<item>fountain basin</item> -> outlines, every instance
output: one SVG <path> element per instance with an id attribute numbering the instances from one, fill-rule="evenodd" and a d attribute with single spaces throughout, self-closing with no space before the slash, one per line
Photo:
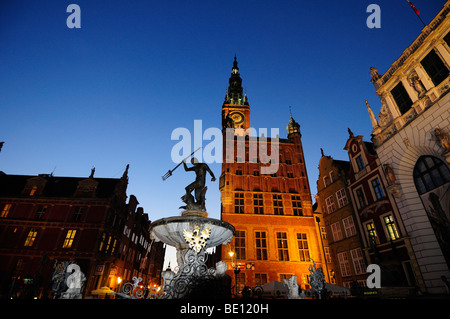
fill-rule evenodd
<path id="1" fill-rule="evenodd" d="M 183 214 L 185 215 L 159 219 L 150 224 L 150 237 L 156 241 L 160 241 L 168 245 L 173 246 L 178 250 L 186 249 L 190 245 L 185 241 L 183 233 L 185 230 L 192 232 L 196 226 L 201 230 L 209 227 L 211 231 L 209 238 L 206 242 L 205 248 L 215 247 L 219 245 L 231 242 L 235 229 L 231 224 L 223 221 L 192 214 Z"/>

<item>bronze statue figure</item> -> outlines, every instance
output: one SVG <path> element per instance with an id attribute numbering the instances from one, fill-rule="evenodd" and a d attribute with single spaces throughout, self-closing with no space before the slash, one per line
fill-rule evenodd
<path id="1" fill-rule="evenodd" d="M 196 174 L 196 178 L 194 182 L 190 184 L 185 188 L 186 194 L 181 198 L 187 205 L 179 207 L 189 210 L 194 209 L 205 211 L 205 195 L 207 188 L 205 185 L 206 183 L 206 171 L 211 175 L 211 182 L 216 180 L 214 175 L 207 164 L 198 162 L 197 158 L 192 158 L 191 162 L 193 166 L 189 168 L 187 166 L 185 160 L 183 160 L 183 164 L 185 171 L 194 171 Z M 194 191 L 194 196 L 192 195 L 192 191 Z"/>

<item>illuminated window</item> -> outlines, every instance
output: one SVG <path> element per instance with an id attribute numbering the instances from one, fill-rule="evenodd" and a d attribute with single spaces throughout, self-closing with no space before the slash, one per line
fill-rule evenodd
<path id="1" fill-rule="evenodd" d="M 282 196 L 278 194 L 274 195 L 273 194 L 273 198 L 274 214 L 277 215 L 284 215 L 282 199 Z"/>
<path id="2" fill-rule="evenodd" d="M 34 195 L 36 192 L 38 187 L 37 186 L 33 186 L 29 194 L 29 196 L 34 196 Z"/>
<path id="3" fill-rule="evenodd" d="M 373 222 L 369 222 L 365 224 L 367 237 L 368 237 L 370 245 L 371 244 L 377 244 L 378 242 L 376 230 Z"/>
<path id="4" fill-rule="evenodd" d="M 293 212 L 294 216 L 301 216 L 303 215 L 302 211 L 302 207 L 301 200 L 300 196 L 296 195 L 292 195 L 291 198 L 292 202 Z"/>
<path id="5" fill-rule="evenodd" d="M 31 228 L 28 234 L 24 244 L 25 247 L 31 247 L 33 244 L 36 238 L 37 234 L 37 230 L 35 228 Z"/>
<path id="6" fill-rule="evenodd" d="M 284 232 L 277 232 L 276 234 L 277 240 L 278 256 L 280 261 L 289 261 L 288 244 L 287 238 L 287 234 Z"/>
<path id="7" fill-rule="evenodd" d="M 255 231 L 256 249 L 256 259 L 259 260 L 267 260 L 267 247 L 266 232 L 261 231 L 257 231 L 256 233 Z"/>
<path id="8" fill-rule="evenodd" d="M 307 238 L 307 234 L 305 233 L 297 233 L 297 240 L 299 253 L 300 261 L 305 261 L 309 262 L 310 258 L 308 241 Z"/>
<path id="9" fill-rule="evenodd" d="M 383 217 L 384 222 L 388 236 L 390 240 L 395 240 L 399 238 L 400 237 L 397 231 L 392 215 L 388 215 Z"/>
<path id="10" fill-rule="evenodd" d="M 234 244 L 235 242 L 235 258 L 241 260 L 245 260 L 246 258 L 246 251 L 245 242 L 246 240 L 245 235 L 245 231 L 235 231 Z"/>
<path id="11" fill-rule="evenodd" d="M 236 193 L 234 194 L 235 208 L 235 213 L 239 214 L 243 214 L 244 212 L 244 194 L 242 193 Z"/>
<path id="12" fill-rule="evenodd" d="M 62 248 L 68 248 L 72 247 L 73 242 L 76 232 L 76 230 L 68 230 Z"/>
<path id="13" fill-rule="evenodd" d="M 254 209 L 254 213 L 257 214 L 264 214 L 263 196 L 262 192 L 257 194 L 253 194 Z"/>
<path id="14" fill-rule="evenodd" d="M 13 204 L 5 204 L 2 211 L 0 215 L 0 218 L 5 218 L 7 217 L 9 212 L 12 205 Z"/>

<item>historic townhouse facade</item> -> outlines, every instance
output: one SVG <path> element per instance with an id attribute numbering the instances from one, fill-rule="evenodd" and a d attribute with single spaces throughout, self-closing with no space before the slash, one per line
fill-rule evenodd
<path id="1" fill-rule="evenodd" d="M 450 158 L 450 93 L 450 79 L 449 75 L 450 63 L 450 1 L 447 1 L 436 17 L 427 25 L 413 42 L 387 70 L 384 74 L 379 74 L 377 68 L 371 68 L 372 82 L 381 101 L 381 109 L 377 119 L 370 107 L 368 109 L 373 127 L 372 140 L 381 163 L 391 170 L 391 175 L 387 189 L 394 197 L 414 254 L 417 260 L 418 267 L 413 269 L 418 287 L 424 293 L 445 293 L 441 278 L 442 274 L 450 278 L 450 207 L 449 202 L 450 172 L 449 168 Z"/>
<path id="2" fill-rule="evenodd" d="M 323 218 L 325 223 L 329 249 L 329 253 L 332 263 L 329 268 L 330 274 L 330 279 L 332 283 L 350 288 L 354 282 L 358 283 L 360 287 L 365 287 L 367 276 L 366 269 L 367 265 L 360 239 L 360 230 L 355 219 L 352 203 L 347 181 L 349 173 L 350 164 L 348 161 L 336 160 L 329 156 L 325 156 L 322 150 L 322 156 L 319 162 L 319 176 L 317 182 L 317 189 L 318 193 L 316 198 L 317 202 L 323 213 Z"/>
<path id="3" fill-rule="evenodd" d="M 0 174 L 0 295 L 7 298 L 45 298 L 53 296 L 53 284 L 52 277 L 55 265 L 65 262 L 75 262 L 86 277 L 83 293 L 85 297 L 93 290 L 106 286 L 117 291 L 125 281 L 135 274 L 146 279 L 145 283 L 159 283 L 159 276 L 162 265 L 164 251 L 161 245 L 152 246 L 148 234 L 148 215 L 143 213 L 142 207 L 136 209 L 137 201 L 132 194 L 128 205 L 126 192 L 128 181 L 128 165 L 121 178 L 95 178 L 93 169 L 89 177 L 62 177 L 45 174 L 34 176 Z"/>

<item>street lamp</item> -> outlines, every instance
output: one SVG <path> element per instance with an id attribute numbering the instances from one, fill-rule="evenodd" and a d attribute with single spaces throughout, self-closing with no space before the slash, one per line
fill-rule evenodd
<path id="1" fill-rule="evenodd" d="M 240 272 L 240 269 L 238 264 L 233 263 L 233 258 L 235 254 L 234 252 L 230 250 L 229 253 L 229 255 L 231 259 L 233 269 L 235 276 L 235 296 L 237 296 L 237 276 Z"/>

